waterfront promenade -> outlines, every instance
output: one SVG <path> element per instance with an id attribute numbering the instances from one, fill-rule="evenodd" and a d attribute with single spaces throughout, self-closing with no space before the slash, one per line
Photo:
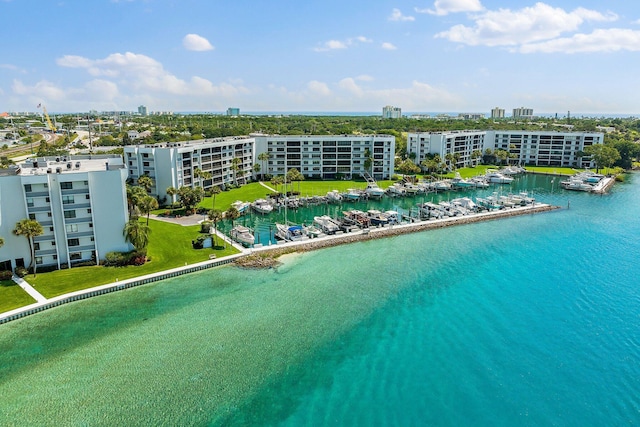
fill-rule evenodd
<path id="1" fill-rule="evenodd" d="M 516 216 L 551 211 L 559 208 L 551 205 L 538 203 L 526 206 L 485 212 L 462 216 L 450 217 L 405 223 L 382 227 L 359 230 L 349 233 L 343 233 L 298 241 L 274 244 L 265 246 L 257 245 L 252 248 L 241 248 L 241 253 L 219 258 L 212 259 L 198 263 L 146 275 L 135 278 L 115 282 L 46 299 L 40 293 L 36 303 L 0 314 L 0 324 L 14 320 L 71 302 L 146 284 L 234 262 L 239 259 L 255 253 L 274 251 L 273 255 L 278 256 L 282 251 L 291 252 L 312 250 L 361 241 L 387 237 L 439 228 L 505 218 Z M 32 288 L 24 280 L 20 279 L 24 283 L 20 286 Z"/>

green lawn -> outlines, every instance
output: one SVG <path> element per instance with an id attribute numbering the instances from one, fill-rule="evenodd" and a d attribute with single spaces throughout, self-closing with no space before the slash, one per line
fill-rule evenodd
<path id="1" fill-rule="evenodd" d="M 0 281 L 0 313 L 5 312 L 34 303 L 35 301 L 30 295 L 14 282 L 9 280 L 10 281 Z"/>
<path id="2" fill-rule="evenodd" d="M 192 248 L 191 241 L 199 235 L 199 226 L 182 226 L 158 221 L 150 220 L 151 233 L 148 251 L 151 261 L 142 266 L 112 267 L 95 266 L 89 267 L 80 267 L 44 273 L 38 273 L 36 278 L 31 275 L 26 276 L 25 280 L 33 286 L 43 295 L 48 298 L 74 291 L 122 280 L 198 262 L 208 260 L 210 254 L 215 254 L 219 257 L 237 253 L 236 249 L 229 245 L 225 248 L 219 247 L 214 249 L 210 248 L 196 250 Z M 220 238 L 217 244 L 221 244 Z"/>

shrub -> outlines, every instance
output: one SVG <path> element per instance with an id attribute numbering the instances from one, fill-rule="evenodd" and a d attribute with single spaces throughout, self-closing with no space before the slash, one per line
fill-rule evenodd
<path id="1" fill-rule="evenodd" d="M 118 252 L 110 252 L 105 255 L 105 259 L 103 265 L 106 266 L 122 266 L 127 265 L 129 259 L 126 255 L 126 253 Z"/>
<path id="2" fill-rule="evenodd" d="M 194 249 L 203 249 L 205 241 L 210 238 L 208 235 L 200 235 L 194 240 L 192 240 L 192 245 Z"/>
<path id="3" fill-rule="evenodd" d="M 21 278 L 25 277 L 28 273 L 28 270 L 24 267 L 17 267 L 15 270 L 16 277 L 17 276 Z"/>
<path id="4" fill-rule="evenodd" d="M 4 271 L 0 271 L 0 280 L 11 280 L 13 274 L 12 271 L 8 270 L 2 270 Z"/>
<path id="5" fill-rule="evenodd" d="M 200 225 L 200 232 L 203 233 L 210 233 L 212 223 L 209 221 L 203 221 Z"/>

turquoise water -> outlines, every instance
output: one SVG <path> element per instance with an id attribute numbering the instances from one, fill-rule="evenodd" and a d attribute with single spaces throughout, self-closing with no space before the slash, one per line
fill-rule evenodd
<path id="1" fill-rule="evenodd" d="M 512 426 L 517 425 L 632 425 L 640 423 L 640 222 L 640 176 L 635 175 L 605 196 L 563 192 L 546 177 L 528 177 L 520 184 L 534 189 L 537 200 L 563 206 L 561 210 L 358 243 L 288 257 L 283 267 L 268 271 L 248 271 L 226 266 L 53 309 L 0 327 L 0 425 L 364 425 Z"/>

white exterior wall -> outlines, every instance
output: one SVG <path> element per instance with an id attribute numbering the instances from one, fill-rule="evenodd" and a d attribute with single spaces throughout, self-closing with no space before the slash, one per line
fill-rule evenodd
<path id="1" fill-rule="evenodd" d="M 238 173 L 236 177 L 240 183 L 245 182 L 253 175 L 252 169 L 254 162 L 254 139 L 245 137 L 223 138 L 150 145 L 127 146 L 124 151 L 125 161 L 129 169 L 129 178 L 135 182 L 138 178 L 146 173 L 154 180 L 154 186 L 151 190 L 151 194 L 160 198 L 168 197 L 166 189 L 170 187 L 178 188 L 182 186 L 194 187 L 199 186 L 206 190 L 214 186 L 227 185 L 234 182 L 234 175 L 231 169 L 232 159 L 236 157 L 242 159 L 241 168 L 245 175 Z M 194 176 L 194 172 L 196 168 L 212 174 L 212 178 L 208 180 L 203 180 Z"/>
<path id="2" fill-rule="evenodd" d="M 407 152 L 416 154 L 415 163 L 419 165 L 425 158 L 427 154 L 437 154 L 444 160 L 448 153 L 460 155 L 456 167 L 463 167 L 479 163 L 481 159 L 472 161 L 471 155 L 476 149 L 481 151 L 501 149 L 518 155 L 511 162 L 525 165 L 529 164 L 541 166 L 590 167 L 594 166 L 588 157 L 580 159 L 577 154 L 589 145 L 602 144 L 604 139 L 604 134 L 592 132 L 522 131 L 514 130 L 506 131 L 461 131 L 434 133 L 409 133 L 407 141 Z"/>
<path id="3" fill-rule="evenodd" d="M 283 175 L 293 168 L 297 168 L 306 178 L 329 179 L 335 179 L 337 175 L 358 177 L 365 172 L 364 164 L 366 149 L 370 151 L 374 161 L 372 174 L 375 179 L 389 179 L 394 172 L 395 148 L 395 137 L 388 135 L 299 135 L 293 136 L 261 135 L 255 137 L 255 145 L 254 158 L 267 151 L 271 154 L 271 158 L 265 165 L 265 173 L 273 175 Z M 256 161 L 262 166 L 262 162 Z"/>
<path id="4" fill-rule="evenodd" d="M 64 162 L 39 160 L 37 169 L 33 164 L 24 164 L 19 175 L 0 176 L 0 234 L 5 240 L 5 245 L 0 250 L 0 261 L 11 261 L 11 268 L 16 268 L 16 260 L 23 259 L 25 267 L 30 264 L 31 258 L 27 238 L 20 236 L 14 236 L 12 232 L 17 222 L 26 218 L 33 218 L 43 226 L 43 234 L 34 238 L 36 244 L 36 261 L 38 265 L 71 266 L 74 262 L 91 260 L 94 254 L 99 261 L 107 252 L 130 250 L 122 233 L 128 217 L 125 186 L 126 172 L 119 157 L 103 159 L 94 156 L 93 160 L 70 158 L 70 167 Z"/>

